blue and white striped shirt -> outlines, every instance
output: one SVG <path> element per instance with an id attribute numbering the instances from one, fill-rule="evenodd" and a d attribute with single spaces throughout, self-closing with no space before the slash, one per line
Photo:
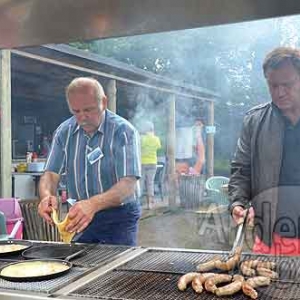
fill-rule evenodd
<path id="1" fill-rule="evenodd" d="M 68 193 L 69 197 L 79 200 L 87 199 L 97 194 L 100 194 L 108 190 L 122 178 L 129 176 L 133 176 L 139 179 L 141 176 L 140 151 L 140 141 L 138 132 L 128 121 L 106 109 L 101 123 L 96 133 L 90 137 L 84 131 L 77 123 L 75 117 L 71 117 L 60 125 L 55 132 L 50 150 L 45 167 L 45 171 L 50 171 L 59 174 L 65 174 L 66 178 Z M 90 163 L 87 155 L 97 148 L 97 152 L 101 154 L 94 163 Z M 133 201 L 135 196 L 133 195 L 123 202 Z"/>

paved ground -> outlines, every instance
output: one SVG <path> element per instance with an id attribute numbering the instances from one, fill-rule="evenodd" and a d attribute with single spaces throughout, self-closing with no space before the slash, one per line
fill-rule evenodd
<path id="1" fill-rule="evenodd" d="M 172 210 L 169 209 L 166 201 L 162 202 L 158 201 L 155 209 L 150 211 L 144 210 L 141 218 L 139 230 L 139 244 L 140 246 L 183 248 L 213 250 L 230 250 L 233 241 L 235 232 L 232 225 L 230 216 L 225 208 L 218 210 L 214 207 L 207 207 L 199 211 L 185 210 L 179 207 Z"/>

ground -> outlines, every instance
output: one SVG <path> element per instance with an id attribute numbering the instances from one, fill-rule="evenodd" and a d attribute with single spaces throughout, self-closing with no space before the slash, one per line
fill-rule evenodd
<path id="1" fill-rule="evenodd" d="M 142 217 L 140 221 L 139 232 L 139 246 L 156 247 L 185 248 L 190 249 L 215 250 L 230 250 L 235 236 L 235 230 L 226 207 L 219 210 L 214 207 L 206 207 L 206 209 L 194 210 L 186 210 L 179 207 L 169 210 L 167 202 L 161 202 L 157 200 L 156 208 L 150 211 L 143 209 Z"/>

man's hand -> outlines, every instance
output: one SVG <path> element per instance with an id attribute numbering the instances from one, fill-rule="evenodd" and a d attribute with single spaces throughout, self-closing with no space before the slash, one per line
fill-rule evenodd
<path id="1" fill-rule="evenodd" d="M 38 208 L 38 212 L 41 217 L 45 219 L 48 223 L 52 225 L 54 224 L 52 218 L 51 219 L 52 208 L 56 210 L 58 206 L 57 202 L 57 198 L 54 196 L 45 196 L 40 202 Z"/>
<path id="2" fill-rule="evenodd" d="M 235 206 L 232 212 L 232 217 L 235 223 L 238 225 L 242 223 L 246 214 L 246 209 L 245 209 L 241 206 Z M 254 211 L 253 207 L 250 207 L 249 214 L 248 213 L 248 218 L 247 222 L 249 226 L 254 226 Z"/>
<path id="3" fill-rule="evenodd" d="M 87 200 L 83 200 L 79 201 L 70 208 L 69 213 L 68 215 L 71 221 L 70 222 L 66 228 L 67 232 L 74 232 L 79 233 L 81 232 L 89 225 L 97 211 L 97 205 L 94 200 L 89 199 Z"/>

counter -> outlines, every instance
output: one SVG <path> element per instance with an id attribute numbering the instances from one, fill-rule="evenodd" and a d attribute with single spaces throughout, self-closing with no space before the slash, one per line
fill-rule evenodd
<path id="1" fill-rule="evenodd" d="M 12 193 L 13 197 L 17 197 L 23 199 L 32 199 L 38 197 L 38 186 L 40 178 L 43 173 L 44 172 L 13 172 L 12 175 Z"/>

